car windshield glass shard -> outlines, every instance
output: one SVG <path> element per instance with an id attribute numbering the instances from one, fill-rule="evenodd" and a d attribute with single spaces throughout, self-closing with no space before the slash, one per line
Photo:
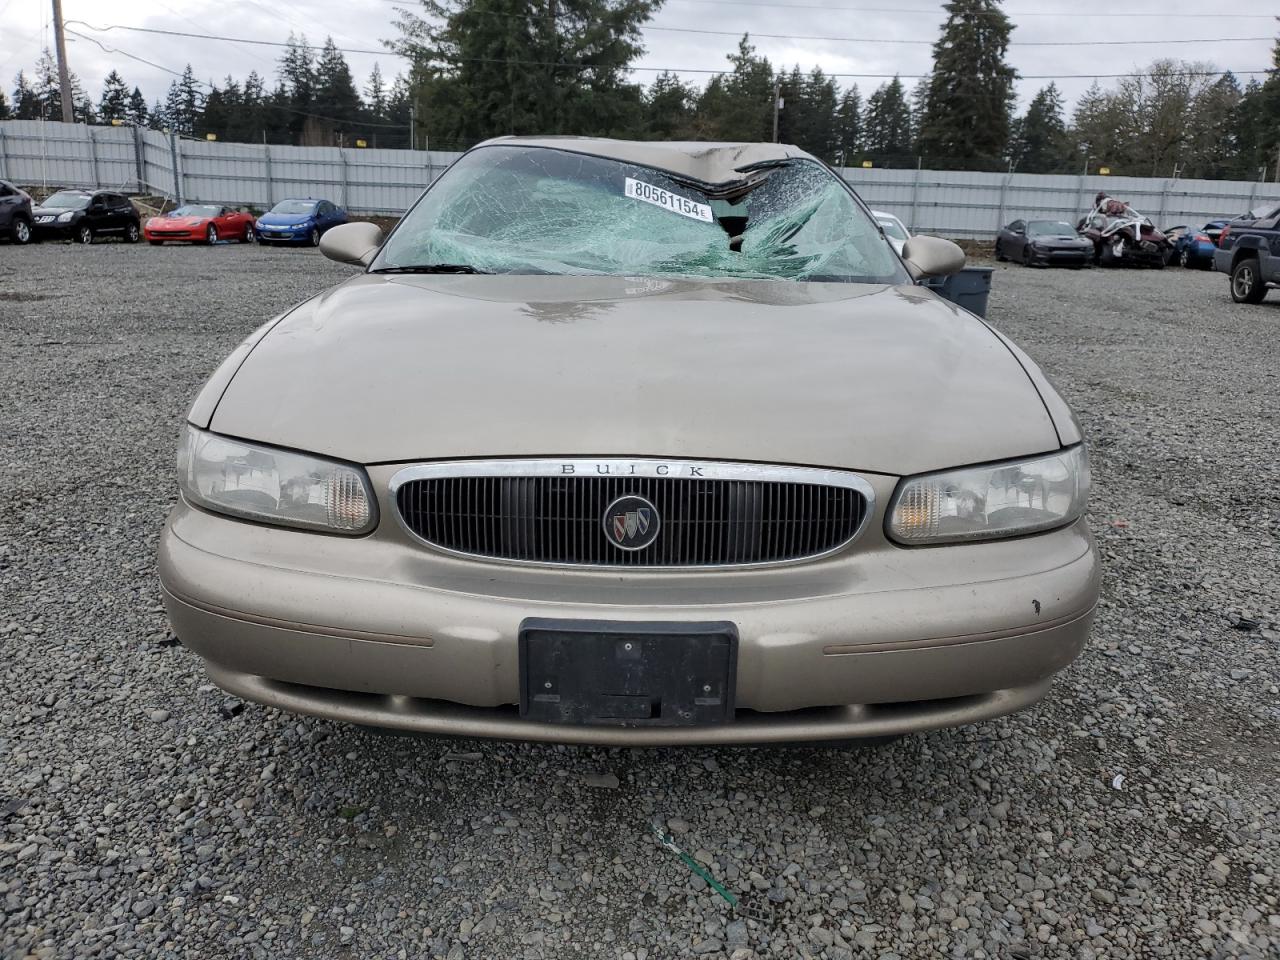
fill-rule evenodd
<path id="1" fill-rule="evenodd" d="M 59 192 L 52 195 L 41 204 L 44 208 L 74 210 L 86 209 L 91 201 L 89 196 L 82 194 L 67 192 Z"/>
<path id="2" fill-rule="evenodd" d="M 299 215 L 310 214 L 314 212 L 317 205 L 317 201 L 303 200 L 286 200 L 278 203 L 271 209 L 271 213 L 291 215 Z"/>
<path id="3" fill-rule="evenodd" d="M 438 263 L 463 263 L 493 273 L 696 277 L 879 283 L 904 283 L 906 274 L 870 219 L 836 177 L 816 161 L 797 160 L 756 172 L 726 198 L 723 184 L 702 188 L 649 167 L 555 149 L 494 146 L 468 153 L 445 174 L 396 229 L 374 266 L 375 270 Z"/>
<path id="4" fill-rule="evenodd" d="M 219 213 L 219 207 L 212 205 L 204 205 L 188 204 L 174 209 L 169 215 L 172 217 L 198 217 L 202 218 L 211 217 L 216 217 Z"/>
<path id="5" fill-rule="evenodd" d="M 369 271 L 375 273 L 396 273 L 403 274 L 410 273 L 433 274 L 482 274 L 491 272 L 466 264 L 426 264 L 386 267 L 382 267 Z"/>
<path id="6" fill-rule="evenodd" d="M 1031 221 L 1028 225 L 1027 234 L 1034 236 L 1076 236 L 1076 230 L 1069 223 L 1062 221 Z"/>

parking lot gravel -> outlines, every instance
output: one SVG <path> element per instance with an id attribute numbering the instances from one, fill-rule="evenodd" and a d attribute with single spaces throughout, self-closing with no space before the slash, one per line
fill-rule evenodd
<path id="1" fill-rule="evenodd" d="M 1224 276 L 1189 271 L 1043 271 L 997 266 L 989 316 L 1040 361 L 1078 411 L 1091 444 L 1095 483 L 1090 515 L 1105 561 L 1104 596 L 1091 646 L 1040 706 L 1021 715 L 872 748 L 613 750 L 397 738 L 229 701 L 167 630 L 153 561 L 158 531 L 174 495 L 173 453 L 184 409 L 214 364 L 263 319 L 352 272 L 313 251 L 101 245 L 0 247 L 0 956 L 7 958 L 718 958 L 1061 958 L 1280 957 L 1280 458 L 1280 293 L 1256 308 L 1231 304 Z M 652 835 L 656 822 L 731 891 L 772 912 L 772 920 L 744 920 Z"/>

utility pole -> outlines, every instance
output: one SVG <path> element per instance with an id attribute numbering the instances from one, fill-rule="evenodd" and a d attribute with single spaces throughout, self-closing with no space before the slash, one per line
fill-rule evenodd
<path id="1" fill-rule="evenodd" d="M 409 149 L 411 150 L 415 149 L 415 140 L 414 117 L 415 116 L 414 103 L 410 101 L 409 108 L 409 124 L 410 144 Z"/>
<path id="2" fill-rule="evenodd" d="M 52 0 L 56 51 L 60 86 L 62 118 L 63 122 L 71 124 L 74 120 L 70 80 L 67 59 L 61 0 Z"/>
<path id="3" fill-rule="evenodd" d="M 780 84 L 775 83 L 773 94 L 773 114 L 772 137 L 773 142 L 778 142 L 779 112 L 782 106 L 782 100 L 780 94 Z"/>

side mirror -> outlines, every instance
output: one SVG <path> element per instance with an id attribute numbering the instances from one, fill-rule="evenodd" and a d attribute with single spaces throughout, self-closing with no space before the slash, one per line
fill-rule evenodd
<path id="1" fill-rule="evenodd" d="M 376 224 L 365 222 L 355 222 L 332 227 L 322 234 L 319 247 L 321 252 L 331 260 L 356 266 L 369 266 L 380 247 L 383 239 L 383 232 Z"/>
<path id="2" fill-rule="evenodd" d="M 945 239 L 928 236 L 914 236 L 905 243 L 902 253 L 902 257 L 913 280 L 918 280 L 926 277 L 951 275 L 960 271 L 963 267 L 966 259 L 963 251 L 957 244 Z"/>

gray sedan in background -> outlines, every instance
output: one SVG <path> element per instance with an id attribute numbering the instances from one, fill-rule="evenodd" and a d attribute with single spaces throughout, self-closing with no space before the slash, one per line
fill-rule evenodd
<path id="1" fill-rule="evenodd" d="M 1051 220 L 1014 220 L 1000 231 L 995 242 L 995 255 L 998 260 L 1012 260 L 1030 266 L 1044 266 L 1061 265 L 1079 268 L 1091 263 L 1095 248 L 1092 242 L 1080 236 L 1070 222 Z"/>
<path id="2" fill-rule="evenodd" d="M 964 255 L 949 241 L 913 236 L 897 257 L 858 195 L 815 158 L 789 145 L 501 138 L 470 150 L 429 189 L 386 238 L 368 222 L 332 228 L 320 249 L 362 272 L 265 323 L 218 367 L 189 410 L 178 454 L 179 499 L 160 538 L 160 574 L 174 630 L 226 691 L 287 710 L 420 733 L 619 745 L 821 740 L 887 736 L 986 719 L 1034 704 L 1086 643 L 1098 594 L 1098 558 L 1084 515 L 1091 480 L 1079 423 L 1033 361 L 1002 334 L 915 282 L 960 269 Z"/>

